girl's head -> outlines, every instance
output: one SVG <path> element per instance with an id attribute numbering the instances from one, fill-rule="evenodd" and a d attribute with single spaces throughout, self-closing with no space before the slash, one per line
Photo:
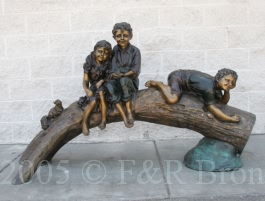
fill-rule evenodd
<path id="1" fill-rule="evenodd" d="M 111 44 L 107 41 L 106 40 L 102 40 L 100 41 L 99 41 L 95 44 L 94 49 L 94 54 L 97 61 L 102 62 L 106 61 L 107 60 L 111 57 L 112 53 L 112 48 Z"/>

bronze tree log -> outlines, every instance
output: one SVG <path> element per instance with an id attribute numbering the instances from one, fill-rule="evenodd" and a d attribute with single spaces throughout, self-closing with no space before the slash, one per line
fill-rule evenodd
<path id="1" fill-rule="evenodd" d="M 167 104 L 161 96 L 159 91 L 154 89 L 139 90 L 133 101 L 133 108 L 135 115 L 135 120 L 159 124 L 181 128 L 187 128 L 198 132 L 206 137 L 212 138 L 229 143 L 236 147 L 239 153 L 242 152 L 248 140 L 255 122 L 256 118 L 254 114 L 226 105 L 217 104 L 217 107 L 222 110 L 225 114 L 230 115 L 238 114 L 241 118 L 240 123 L 229 123 L 218 121 L 211 113 L 203 111 L 203 104 L 198 98 L 191 94 L 184 94 L 181 99 L 177 104 L 171 105 Z M 21 184 L 29 181 L 37 169 L 40 163 L 44 160 L 50 161 L 60 148 L 72 139 L 79 135 L 82 131 L 81 127 L 83 116 L 83 112 L 76 102 L 74 102 L 53 122 L 47 130 L 42 130 L 31 142 L 23 154 L 20 160 L 21 166 L 22 164 L 21 170 L 13 180 L 13 184 Z M 117 122 L 122 120 L 117 110 L 113 109 L 108 111 L 108 123 Z M 92 128 L 98 126 L 101 121 L 101 113 L 94 113 L 90 119 L 90 127 Z"/>

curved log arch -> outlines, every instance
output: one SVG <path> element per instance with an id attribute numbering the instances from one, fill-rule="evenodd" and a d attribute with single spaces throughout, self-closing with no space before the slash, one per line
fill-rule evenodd
<path id="1" fill-rule="evenodd" d="M 229 115 L 237 114 L 241 116 L 241 120 L 238 124 L 222 122 L 213 117 L 211 114 L 204 111 L 202 102 L 194 96 L 190 94 L 184 94 L 180 102 L 174 105 L 168 105 L 161 96 L 159 91 L 155 89 L 145 89 L 139 91 L 133 101 L 133 109 L 135 113 L 135 120 L 136 120 L 165 125 L 182 128 L 187 128 L 198 132 L 207 137 L 212 138 L 229 143 L 236 147 L 240 154 L 242 152 L 248 140 L 255 122 L 255 115 L 226 105 L 217 104 L 217 107 L 225 113 Z M 81 133 L 81 125 L 83 117 L 83 112 L 76 102 L 74 102 L 52 123 L 48 129 L 39 133 L 28 146 L 21 158 L 22 169 L 13 180 L 13 184 L 21 184 L 29 181 L 37 169 L 40 162 L 44 160 L 51 160 L 58 150 L 68 142 L 77 136 Z M 108 111 L 108 123 L 122 121 L 117 109 Z M 90 127 L 92 128 L 98 126 L 101 121 L 101 115 L 97 113 L 91 116 L 90 121 Z M 24 161 L 29 161 L 25 163 Z"/>

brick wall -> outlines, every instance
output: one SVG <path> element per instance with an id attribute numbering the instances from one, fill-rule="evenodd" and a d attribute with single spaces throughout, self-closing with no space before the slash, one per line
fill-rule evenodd
<path id="1" fill-rule="evenodd" d="M 82 65 L 85 58 L 98 40 L 105 39 L 115 44 L 111 32 L 114 22 L 128 21 L 134 30 L 133 44 L 140 48 L 142 55 L 142 73 L 140 79 L 141 89 L 149 78 L 166 82 L 167 74 L 175 69 L 184 68 L 201 70 L 213 75 L 222 67 L 232 68 L 238 72 L 239 78 L 237 87 L 233 90 L 230 105 L 257 114 L 257 120 L 253 133 L 265 133 L 265 69 L 265 0 L 125 0 L 121 1 L 113 0 L 0 0 L 0 143 L 28 143 L 40 130 L 40 118 L 47 113 L 53 105 L 53 101 L 58 98 L 62 100 L 65 107 L 76 100 L 84 94 L 82 86 Z M 131 129 L 126 129 L 122 123 L 118 123 L 115 127 L 111 124 L 107 125 L 107 129 L 103 131 L 94 128 L 89 137 L 78 136 L 73 142 L 118 141 L 186 137 L 200 137 L 197 133 L 184 129 L 179 129 L 140 122 L 136 122 L 135 127 Z"/>

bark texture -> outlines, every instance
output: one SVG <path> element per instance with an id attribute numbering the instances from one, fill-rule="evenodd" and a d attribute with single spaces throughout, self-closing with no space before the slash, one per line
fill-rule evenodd
<path id="1" fill-rule="evenodd" d="M 198 98 L 191 94 L 184 94 L 179 103 L 172 105 L 168 105 L 161 96 L 159 91 L 154 89 L 139 90 L 133 101 L 133 109 L 135 113 L 135 120 L 159 124 L 181 128 L 187 128 L 198 132 L 204 136 L 226 142 L 236 147 L 240 154 L 243 150 L 248 140 L 255 122 L 256 118 L 254 114 L 225 105 L 217 104 L 217 107 L 223 111 L 226 114 L 231 116 L 235 114 L 239 115 L 241 119 L 240 123 L 229 123 L 218 121 L 211 113 L 203 111 L 203 104 Z M 20 160 L 22 166 L 21 170 L 13 180 L 13 184 L 21 184 L 29 181 L 37 169 L 40 163 L 44 160 L 50 161 L 59 149 L 82 132 L 81 127 L 83 116 L 83 112 L 76 102 L 74 102 L 53 122 L 47 130 L 42 130 L 32 141 L 27 147 Z M 117 110 L 108 110 L 108 123 L 117 122 L 122 120 Z M 101 113 L 94 113 L 90 119 L 90 127 L 92 128 L 98 126 L 101 121 Z"/>

